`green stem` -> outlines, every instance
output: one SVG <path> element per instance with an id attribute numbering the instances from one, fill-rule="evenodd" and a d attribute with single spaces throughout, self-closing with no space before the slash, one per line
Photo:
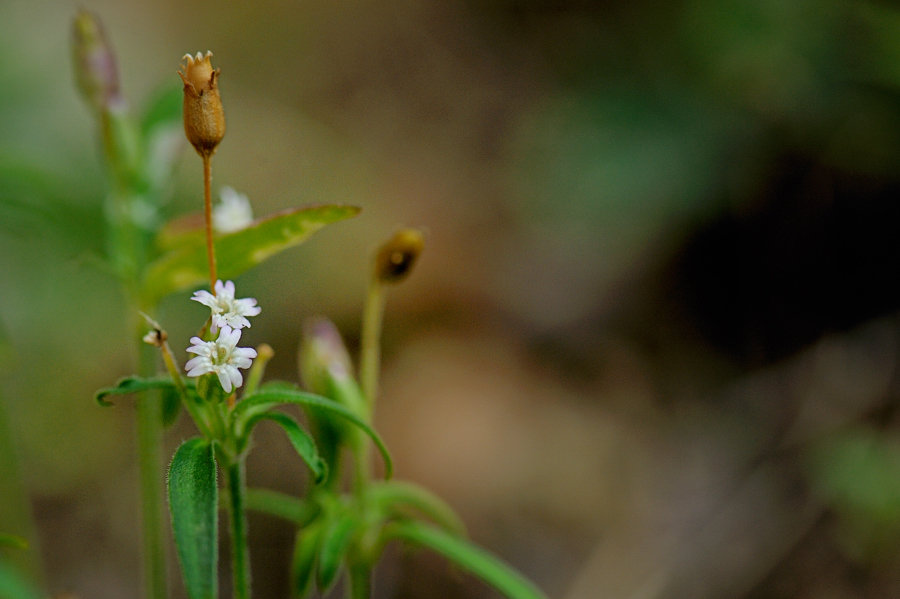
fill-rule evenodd
<path id="1" fill-rule="evenodd" d="M 247 539 L 247 526 L 245 510 L 245 499 L 246 489 L 244 477 L 244 462 L 242 458 L 237 458 L 228 466 L 227 473 L 229 492 L 229 514 L 231 530 L 232 553 L 233 599 L 249 599 L 251 595 L 250 588 L 250 570 L 249 553 Z"/>
<path id="2" fill-rule="evenodd" d="M 349 599 L 369 599 L 371 595 L 371 568 L 367 565 L 358 564 L 350 567 L 349 574 L 350 582 L 348 592 Z"/>
<path id="3" fill-rule="evenodd" d="M 378 386 L 380 363 L 380 350 L 381 334 L 385 301 L 382 284 L 373 276 L 369 286 L 364 309 L 361 338 L 360 376 L 363 393 L 367 400 L 370 407 L 374 406 L 378 390 Z"/>
<path id="4" fill-rule="evenodd" d="M 162 519 L 163 507 L 162 490 L 164 482 L 162 471 L 162 404 L 159 392 L 143 392 L 137 403 L 137 422 L 142 518 L 142 534 L 145 598 L 150 599 L 165 599 L 167 595 L 166 580 L 166 560 Z M 141 343 L 140 356 L 140 372 L 142 376 L 153 376 L 156 372 L 156 353 L 153 348 Z"/>

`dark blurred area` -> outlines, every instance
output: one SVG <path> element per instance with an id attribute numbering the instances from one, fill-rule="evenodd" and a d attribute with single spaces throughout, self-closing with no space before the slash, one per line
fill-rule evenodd
<path id="1" fill-rule="evenodd" d="M 398 477 L 425 484 L 461 512 L 474 538 L 528 575 L 553 598 L 880 598 L 900 594 L 900 286 L 893 282 L 900 260 L 900 4 L 831 0 L 531 1 L 129 2 L 96 1 L 83 5 L 102 17 L 118 53 L 124 93 L 137 109 L 175 73 L 184 52 L 214 51 L 229 128 L 216 159 L 214 182 L 248 194 L 257 216 L 303 203 L 352 203 L 364 211 L 240 278 L 239 283 L 264 309 L 245 339 L 275 348 L 268 375 L 293 380 L 302 319 L 323 313 L 356 345 L 370 252 L 401 225 L 427 230 L 425 252 L 410 279 L 390 293 L 385 328 L 383 385 L 376 423 L 396 457 Z M 91 393 L 133 370 L 126 304 L 115 280 L 99 267 L 105 178 L 90 115 L 75 91 L 68 46 L 74 4 L 52 0 L 0 2 L 0 319 L 10 346 L 1 399 L 31 492 L 50 589 L 98 599 L 139 595 L 136 463 L 132 407 L 99 410 Z M 493 597 L 492 592 L 431 554 L 413 554 L 391 547 L 376 576 L 376 597 Z M 260 597 L 285 597 L 293 530 L 282 521 L 250 517 L 255 593 Z M 249 461 L 250 484 L 301 494 L 307 482 L 285 439 L 262 434 Z M 166 215 L 198 211 L 203 191 L 199 158 L 185 151 Z M 184 294 L 167 300 L 160 318 L 174 347 L 186 347 L 204 312 Z M 168 453 L 193 431 L 183 419 L 167 436 Z M 172 562 L 173 596 L 183 596 Z"/>

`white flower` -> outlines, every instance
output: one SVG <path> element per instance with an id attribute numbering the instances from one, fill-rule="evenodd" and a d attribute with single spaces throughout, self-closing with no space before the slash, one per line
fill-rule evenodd
<path id="1" fill-rule="evenodd" d="M 209 373 L 215 373 L 226 393 L 230 393 L 233 388 L 241 387 L 243 380 L 242 375 L 238 369 L 245 369 L 250 367 L 252 358 L 257 357 L 257 352 L 251 348 L 236 348 L 241 335 L 241 330 L 233 330 L 227 326 L 222 326 L 220 333 L 216 341 L 205 342 L 200 337 L 194 337 L 190 340 L 194 345 L 186 350 L 197 355 L 186 363 L 187 375 L 191 377 L 196 377 Z"/>
<path id="2" fill-rule="evenodd" d="M 221 202 L 214 207 L 212 216 L 214 228 L 218 233 L 230 233 L 246 228 L 253 220 L 252 210 L 247 196 L 236 191 L 232 188 L 226 186 L 221 188 L 220 193 Z"/>
<path id="3" fill-rule="evenodd" d="M 218 328 L 227 326 L 233 329 L 239 329 L 251 326 L 249 320 L 245 317 L 258 315 L 261 311 L 254 298 L 235 299 L 235 286 L 231 280 L 224 283 L 220 280 L 215 283 L 215 295 L 204 290 L 196 291 L 191 299 L 207 306 L 211 309 L 212 315 L 211 331 L 215 333 Z"/>

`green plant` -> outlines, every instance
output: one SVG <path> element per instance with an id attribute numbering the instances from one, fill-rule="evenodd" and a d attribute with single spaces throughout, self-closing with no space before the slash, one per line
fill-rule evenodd
<path id="1" fill-rule="evenodd" d="M 334 205 L 292 209 L 252 221 L 246 200 L 230 191 L 214 210 L 211 189 L 212 158 L 225 133 L 224 112 L 218 89 L 219 71 L 212 68 L 210 53 L 184 56 L 183 100 L 168 90 L 148 109 L 140 125 L 133 120 L 120 93 L 114 57 L 97 18 L 82 12 L 75 19 L 75 56 L 80 88 L 96 116 L 110 178 L 108 260 L 126 289 L 136 316 L 134 329 L 141 346 L 139 373 L 97 393 L 97 402 L 108 407 L 112 396 L 137 393 L 146 584 L 147 598 L 164 598 L 166 588 L 162 523 L 160 438 L 164 427 L 174 421 L 184 407 L 200 433 L 181 444 L 170 461 L 167 488 L 172 527 L 185 585 L 191 599 L 217 598 L 218 512 L 224 506 L 229 521 L 234 598 L 245 599 L 252 593 L 245 512 L 254 509 L 284 517 L 299 525 L 292 576 L 294 595 L 306 597 L 314 585 L 326 593 L 346 568 L 350 597 L 369 597 L 371 573 L 387 543 L 394 540 L 435 550 L 515 599 L 543 597 L 539 590 L 499 560 L 468 542 L 460 520 L 444 502 L 418 486 L 391 481 L 391 455 L 371 425 L 378 385 L 379 347 L 385 287 L 406 277 L 423 247 L 423 236 L 416 230 L 401 230 L 376 254 L 363 320 L 360 385 L 337 329 L 326 319 L 309 320 L 299 358 L 306 390 L 284 381 L 261 382 L 272 351 L 265 343 L 255 349 L 237 347 L 243 329 L 260 310 L 253 299 L 237 299 L 230 280 L 276 253 L 300 243 L 320 227 L 357 215 L 358 207 Z M 303 499 L 247 487 L 245 467 L 255 426 L 267 421 L 281 427 L 317 485 Z M 203 162 L 204 216 L 201 227 L 181 218 L 165 224 L 158 211 L 176 154 L 171 143 L 163 144 L 181 126 Z M 191 341 L 185 377 L 169 344 L 168 334 L 155 320 L 160 300 L 172 293 L 194 288 L 208 280 L 209 290 L 196 291 L 191 299 L 210 307 L 210 317 Z M 314 433 L 308 433 L 294 417 L 278 408 L 299 405 L 308 415 Z M 374 444 L 384 461 L 384 481 L 372 475 L 370 451 Z M 353 470 L 345 489 L 342 467 Z M 217 471 L 223 474 L 221 497 Z M 161 362 L 168 374 L 157 374 Z"/>

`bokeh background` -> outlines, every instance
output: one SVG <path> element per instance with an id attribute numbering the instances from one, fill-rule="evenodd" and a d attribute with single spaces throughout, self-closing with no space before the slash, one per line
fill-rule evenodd
<path id="1" fill-rule="evenodd" d="M 339 202 L 360 205 L 364 212 L 241 277 L 238 284 L 264 308 L 244 340 L 274 346 L 270 376 L 296 380 L 295 354 L 303 318 L 322 313 L 332 317 L 355 349 L 370 252 L 399 226 L 424 227 L 428 244 L 414 275 L 389 296 L 384 345 L 384 374 L 377 426 L 396 455 L 398 476 L 428 486 L 461 512 L 474 538 L 531 577 L 553 598 L 880 598 L 900 594 L 900 284 L 900 4 L 886 0 L 605 0 L 174 1 L 94 0 L 80 3 L 103 18 L 117 53 L 125 94 L 138 111 L 161 85 L 173 84 L 184 52 L 214 51 L 229 130 L 216 158 L 213 185 L 230 185 L 249 196 L 258 215 L 305 203 Z M 5 340 L 0 398 L 30 494 L 50 590 L 95 599 L 139 596 L 137 489 L 133 407 L 99 410 L 91 393 L 134 370 L 125 300 L 116 281 L 100 267 L 106 181 L 91 115 L 75 90 L 69 46 L 74 3 L 52 0 L 0 0 L 0 320 Z M 494 597 L 490 590 L 429 554 L 408 554 L 393 548 L 377 573 L 377 597 Z M 285 597 L 292 532 L 286 523 L 255 515 L 250 520 L 255 592 L 260 597 Z M 250 462 L 250 484 L 301 494 L 305 475 L 284 438 L 262 434 Z M 200 208 L 201 161 L 186 150 L 165 212 L 172 217 Z M 186 346 L 204 312 L 183 293 L 166 301 L 161 318 L 175 346 Z M 167 435 L 167 453 L 193 432 L 184 420 Z M 172 563 L 173 594 L 183 593 Z"/>

